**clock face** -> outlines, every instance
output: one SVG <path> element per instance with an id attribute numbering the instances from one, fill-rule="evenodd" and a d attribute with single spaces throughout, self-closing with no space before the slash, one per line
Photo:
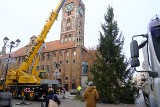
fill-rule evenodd
<path id="1" fill-rule="evenodd" d="M 70 3 L 66 5 L 66 12 L 68 12 L 72 10 L 73 10 L 73 3 Z"/>
<path id="2" fill-rule="evenodd" d="M 79 11 L 80 15 L 84 16 L 82 15 L 84 15 L 84 11 L 82 7 L 83 6 L 79 6 Z"/>

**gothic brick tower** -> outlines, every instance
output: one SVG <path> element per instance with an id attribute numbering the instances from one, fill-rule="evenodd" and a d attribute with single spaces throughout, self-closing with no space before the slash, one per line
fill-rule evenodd
<path id="1" fill-rule="evenodd" d="M 75 46 L 84 46 L 84 31 L 85 15 L 85 7 L 83 3 L 82 4 L 82 0 L 67 0 L 62 10 L 62 14 L 61 29 L 60 39 L 61 43 L 64 43 L 73 41 L 75 42 Z"/>

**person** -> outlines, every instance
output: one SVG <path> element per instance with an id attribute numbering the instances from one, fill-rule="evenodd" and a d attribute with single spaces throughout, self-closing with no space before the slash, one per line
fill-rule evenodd
<path id="1" fill-rule="evenodd" d="M 78 95 L 80 95 L 80 92 L 82 88 L 81 85 L 78 85 L 77 89 L 78 91 Z"/>
<path id="2" fill-rule="evenodd" d="M 63 88 L 62 92 L 63 90 L 62 94 L 62 98 L 66 99 L 65 98 L 65 90 L 66 92 L 65 87 L 63 87 Z"/>
<path id="3" fill-rule="evenodd" d="M 85 91 L 83 95 L 83 98 L 86 99 L 86 107 L 96 107 L 96 99 L 97 101 L 99 99 L 99 95 L 95 86 L 93 86 L 93 82 L 91 81 L 89 81 L 88 84 L 87 89 L 86 87 Z"/>
<path id="4" fill-rule="evenodd" d="M 49 103 L 49 99 L 52 99 L 54 95 L 54 92 L 52 88 L 49 88 L 48 91 L 48 93 L 45 100 L 45 107 L 48 107 Z"/>
<path id="5" fill-rule="evenodd" d="M 47 97 L 46 98 L 46 102 L 45 107 L 52 107 L 50 106 L 54 104 L 50 104 L 50 101 L 49 100 L 51 99 L 56 102 L 56 107 L 58 107 L 60 105 L 60 101 L 56 95 L 55 94 L 53 89 L 51 88 L 49 88 Z"/>

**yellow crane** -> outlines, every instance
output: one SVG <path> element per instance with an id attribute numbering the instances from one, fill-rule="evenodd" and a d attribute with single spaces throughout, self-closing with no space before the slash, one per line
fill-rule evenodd
<path id="1" fill-rule="evenodd" d="M 47 35 L 53 24 L 56 19 L 57 19 L 59 11 L 60 11 L 65 1 L 66 0 L 61 0 L 58 4 L 54 11 L 52 11 L 43 28 L 41 32 L 36 40 L 34 44 L 31 48 L 29 52 L 24 61 L 18 69 L 14 70 L 9 70 L 7 73 L 5 82 L 5 86 L 11 87 L 10 88 L 10 90 L 12 94 L 13 98 L 17 97 L 20 95 L 22 98 L 24 95 L 24 89 L 26 88 L 29 90 L 27 94 L 29 100 L 33 100 L 36 98 L 38 98 L 44 96 L 44 98 L 47 92 L 49 87 L 48 83 L 52 84 L 56 84 L 54 82 L 54 80 L 44 80 L 39 78 L 38 75 L 40 75 L 36 72 L 35 71 L 37 65 L 39 61 L 39 57 L 37 57 L 36 56 L 38 52 L 45 40 Z M 35 57 L 37 58 L 36 59 L 35 64 L 33 69 L 32 74 L 30 74 L 26 73 L 30 65 Z M 48 82 L 45 82 L 46 81 Z"/>

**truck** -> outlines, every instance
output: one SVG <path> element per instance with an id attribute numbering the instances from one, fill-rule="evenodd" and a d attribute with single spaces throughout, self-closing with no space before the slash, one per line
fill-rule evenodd
<path id="1" fill-rule="evenodd" d="M 36 71 L 36 67 L 38 62 L 39 62 L 39 55 L 36 55 L 41 53 L 38 53 L 41 49 L 42 44 L 44 43 L 48 33 L 56 19 L 57 19 L 59 13 L 62 7 L 65 2 L 65 0 L 60 0 L 56 8 L 50 14 L 49 18 L 47 19 L 45 24 L 41 32 L 36 40 L 34 44 L 31 48 L 29 52 L 26 56 L 25 59 L 18 69 L 11 69 L 7 71 L 5 79 L 1 83 L 1 89 L 8 88 L 12 94 L 12 98 L 16 98 L 20 96 L 23 100 L 24 96 L 30 100 L 33 100 L 43 97 L 45 98 L 49 88 L 55 88 L 58 83 L 58 80 L 50 80 L 42 77 L 42 75 L 46 72 L 42 71 Z M 27 71 L 29 67 L 34 60 L 35 59 L 36 59 L 34 63 L 35 63 L 31 74 L 27 73 Z M 38 76 L 41 75 L 41 77 Z"/>
<path id="2" fill-rule="evenodd" d="M 147 34 L 135 35 L 132 38 L 132 40 L 130 44 L 131 62 L 131 67 L 134 68 L 135 71 L 140 72 L 147 73 L 147 75 L 142 78 L 143 83 L 141 89 L 142 87 L 142 91 L 145 103 L 146 103 L 147 107 L 160 107 L 160 19 L 157 15 L 156 18 L 151 20 L 148 25 L 148 27 Z M 137 68 L 135 68 L 140 66 L 139 54 L 139 50 L 142 49 L 144 60 L 143 65 L 143 69 L 141 70 L 137 70 Z M 143 41 L 139 44 L 137 40 L 134 38 L 138 38 L 136 37 L 142 37 L 143 39 Z"/>

